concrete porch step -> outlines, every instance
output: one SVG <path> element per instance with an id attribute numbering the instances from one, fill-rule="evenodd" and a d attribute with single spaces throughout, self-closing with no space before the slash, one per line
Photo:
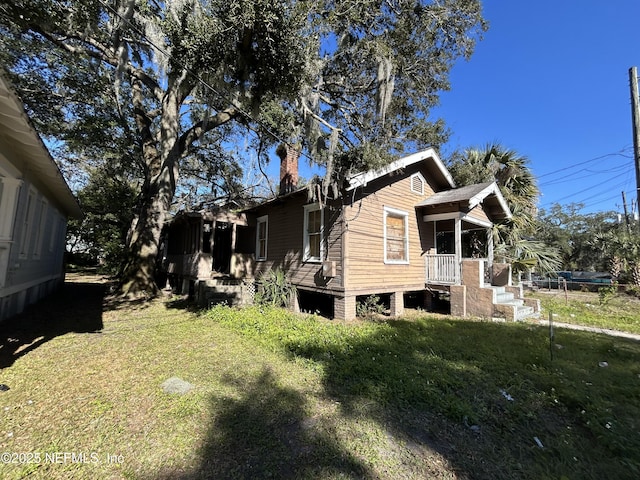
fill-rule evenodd
<path id="1" fill-rule="evenodd" d="M 497 301 L 493 304 L 511 305 L 514 306 L 519 307 L 524 305 L 524 300 L 522 299 L 516 299 L 512 297 L 512 298 L 508 300 Z"/>
<path id="2" fill-rule="evenodd" d="M 523 306 L 517 308 L 515 316 L 515 321 L 524 321 L 525 319 L 536 318 L 540 316 L 540 313 L 535 311 L 533 307 L 523 305 Z"/>
<path id="3" fill-rule="evenodd" d="M 509 292 L 506 292 L 502 293 L 497 293 L 496 296 L 496 302 L 494 303 L 509 303 L 515 300 L 514 295 L 514 294 Z"/>
<path id="4" fill-rule="evenodd" d="M 533 317 L 540 316 L 533 307 L 526 305 L 524 299 L 515 297 L 514 293 L 506 291 L 505 287 L 501 286 L 488 286 L 487 288 L 491 288 L 494 293 L 494 300 L 495 314 L 511 321 L 521 321 Z"/>
<path id="5" fill-rule="evenodd" d="M 505 304 L 522 305 L 523 303 L 520 299 L 516 299 L 512 292 L 507 292 L 504 286 L 489 286 L 484 288 L 489 288 L 493 290 L 495 299 L 494 304 Z"/>

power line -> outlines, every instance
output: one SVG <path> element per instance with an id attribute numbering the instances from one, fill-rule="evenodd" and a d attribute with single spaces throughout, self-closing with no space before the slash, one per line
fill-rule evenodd
<path id="1" fill-rule="evenodd" d="M 616 188 L 626 185 L 629 181 L 628 177 L 625 180 L 598 192 L 593 194 L 586 199 L 581 201 L 577 201 L 574 203 L 583 203 L 587 200 L 594 198 L 607 193 Z M 545 202 L 547 204 L 559 203 L 564 200 L 574 197 L 582 193 L 589 191 L 593 188 L 593 185 L 581 190 L 551 201 Z M 613 177 L 605 183 L 607 183 L 628 173 L 627 171 L 623 173 Z"/>
<path id="2" fill-rule="evenodd" d="M 613 157 L 617 157 L 634 158 L 624 152 L 629 152 L 630 147 L 626 147 L 618 151 L 602 155 L 583 161 L 577 162 L 571 165 L 540 175 L 538 178 L 548 177 L 552 175 L 562 174 L 555 178 L 550 178 L 546 181 L 539 184 L 540 187 L 549 187 L 554 185 L 563 184 L 570 182 L 580 181 L 580 186 L 585 185 L 585 179 L 599 179 L 598 183 L 594 185 L 593 183 L 588 187 L 568 194 L 562 197 L 544 202 L 540 207 L 548 206 L 568 200 L 586 192 L 591 193 L 586 198 L 572 201 L 576 203 L 593 205 L 601 203 L 617 198 L 619 193 L 606 199 L 594 201 L 600 197 L 609 193 L 614 189 L 624 186 L 628 186 L 630 180 L 628 177 L 632 172 L 632 165 L 628 165 L 624 164 L 604 169 L 593 170 L 588 164 L 603 159 Z M 627 179 L 614 185 L 609 184 L 627 174 Z M 594 187 L 602 186 L 603 185 L 610 185 L 603 190 L 593 191 Z M 619 172 L 621 173 L 611 176 L 607 175 L 608 179 L 602 180 L 603 174 L 611 174 Z M 579 170 L 572 172 L 569 170 L 579 168 Z"/>
<path id="3" fill-rule="evenodd" d="M 595 176 L 604 174 L 617 172 L 623 170 L 628 170 L 630 165 L 621 165 L 605 170 L 594 171 L 587 169 L 582 169 L 572 174 L 553 180 L 548 180 L 550 181 L 540 183 L 539 186 L 540 187 L 562 183 L 566 182 L 568 178 L 575 180 L 594 177 Z M 586 172 L 587 175 L 576 177 L 573 176 L 582 172 Z"/>
<path id="4" fill-rule="evenodd" d="M 570 165 L 566 167 L 537 176 L 538 179 L 552 175 L 586 164 L 609 157 L 615 156 L 619 156 L 627 158 L 633 158 L 632 156 L 626 155 L 623 153 L 629 150 L 629 147 L 625 147 L 625 148 L 613 153 L 609 153 Z"/>

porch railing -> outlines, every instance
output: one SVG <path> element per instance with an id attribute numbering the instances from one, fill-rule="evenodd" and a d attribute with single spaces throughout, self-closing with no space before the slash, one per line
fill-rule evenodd
<path id="1" fill-rule="evenodd" d="M 435 255 L 425 255 L 425 282 L 429 283 L 456 284 L 460 284 L 460 264 L 457 255 L 453 254 L 437 254 Z"/>

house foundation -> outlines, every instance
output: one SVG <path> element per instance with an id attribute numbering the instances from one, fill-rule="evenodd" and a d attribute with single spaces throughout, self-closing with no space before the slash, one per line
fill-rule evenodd
<path id="1" fill-rule="evenodd" d="M 395 292 L 390 295 L 390 315 L 392 318 L 402 316 L 404 313 L 404 292 L 400 291 L 401 292 Z"/>
<path id="2" fill-rule="evenodd" d="M 356 317 L 356 296 L 352 295 L 348 295 L 346 296 L 338 296 L 334 297 L 334 318 L 338 319 L 351 320 Z"/>

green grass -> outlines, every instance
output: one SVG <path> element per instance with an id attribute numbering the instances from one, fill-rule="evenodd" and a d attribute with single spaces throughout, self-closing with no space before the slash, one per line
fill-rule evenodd
<path id="1" fill-rule="evenodd" d="M 443 317 L 383 322 L 339 322 L 267 308 L 234 309 L 222 307 L 199 313 L 184 311 L 178 302 L 156 301 L 140 305 L 110 303 L 103 309 L 79 310 L 72 301 L 79 297 L 71 291 L 56 304 L 43 304 L 45 318 L 62 311 L 68 321 L 79 311 L 83 314 L 73 322 L 6 335 L 2 343 L 0 381 L 12 389 L 0 394 L 0 452 L 40 454 L 41 462 L 7 464 L 0 467 L 2 478 L 133 478 L 137 479 L 254 478 L 396 478 L 561 479 L 637 478 L 640 474 L 640 342 L 575 331 L 556 330 L 555 345 L 550 349 L 547 329 L 531 325 L 472 322 Z M 165 394 L 159 385 L 175 375 L 195 385 L 186 395 Z M 87 453 L 87 464 L 60 459 L 57 463 L 42 461 L 44 454 Z"/>
<path id="2" fill-rule="evenodd" d="M 640 463 L 638 430 L 640 407 L 640 344 L 587 333 L 557 330 L 551 351 L 547 329 L 519 324 L 495 324 L 438 318 L 348 325 L 311 318 L 303 319 L 277 311 L 250 309 L 240 312 L 217 307 L 209 313 L 212 319 L 246 336 L 265 348 L 281 353 L 295 362 L 302 362 L 321 372 L 326 393 L 340 400 L 345 414 L 366 417 L 394 428 L 404 440 L 437 439 L 441 432 L 429 426 L 444 421 L 446 431 L 454 431 L 453 438 L 444 437 L 460 454 L 452 455 L 453 463 L 476 478 L 603 478 L 612 475 L 617 478 L 636 478 Z M 536 447 L 534 436 L 540 440 L 544 448 Z M 414 421 L 426 415 L 426 422 Z"/>
<path id="3" fill-rule="evenodd" d="M 549 313 L 553 313 L 555 321 L 595 327 L 611 329 L 640 334 L 640 299 L 625 293 L 621 293 L 605 297 L 603 303 L 598 293 L 584 292 L 563 292 L 541 290 L 535 293 L 529 293 L 528 296 L 540 299 L 544 317 L 547 318 Z"/>

